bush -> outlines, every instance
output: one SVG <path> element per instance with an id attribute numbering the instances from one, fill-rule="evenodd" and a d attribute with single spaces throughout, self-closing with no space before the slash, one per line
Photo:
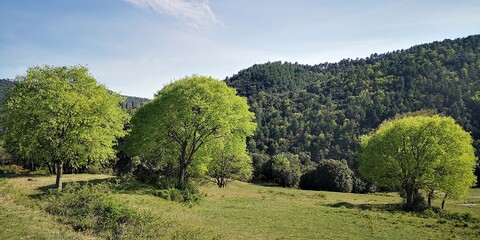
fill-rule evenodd
<path id="1" fill-rule="evenodd" d="M 268 168 L 268 165 L 270 157 L 269 155 L 259 153 L 255 153 L 251 155 L 252 159 L 253 171 L 252 181 L 266 181 L 271 178 L 272 172 L 271 174 L 271 169 Z"/>
<path id="2" fill-rule="evenodd" d="M 107 239 L 193 239 L 206 238 L 201 229 L 194 229 L 179 225 L 174 222 L 162 219 L 145 212 L 138 212 L 121 204 L 113 199 L 111 192 L 111 185 L 104 183 L 95 185 L 87 184 L 82 186 L 77 183 L 70 183 L 60 192 L 53 190 L 48 193 L 44 200 L 46 211 L 54 215 L 59 216 L 62 222 L 70 225 L 77 231 L 83 231 Z"/>
<path id="3" fill-rule="evenodd" d="M 14 164 L 9 164 L 11 165 L 1 166 L 0 167 L 0 174 L 25 174 L 29 172 L 29 170 L 24 168 L 21 166 Z"/>
<path id="4" fill-rule="evenodd" d="M 105 237 L 114 237 L 122 235 L 122 230 L 126 224 L 137 224 L 140 220 L 139 215 L 116 202 L 111 196 L 108 184 L 100 184 L 96 185 L 86 184 L 81 186 L 77 183 L 66 185 L 62 192 L 52 190 L 47 196 L 45 203 L 46 211 L 51 214 L 60 216 L 62 221 L 72 226 L 76 231 L 90 231 L 97 235 Z"/>
<path id="5" fill-rule="evenodd" d="M 159 178 L 155 184 L 154 184 L 157 188 L 162 189 L 177 188 L 178 181 L 174 178 L 164 177 L 160 177 L 162 178 Z"/>
<path id="6" fill-rule="evenodd" d="M 313 190 L 322 190 L 342 192 L 351 192 L 353 187 L 353 181 L 352 177 L 353 173 L 347 165 L 346 161 L 330 160 L 322 160 L 319 164 L 315 170 L 306 173 L 301 177 L 300 184 L 300 188 L 304 189 Z"/>
<path id="7" fill-rule="evenodd" d="M 353 193 L 367 193 L 376 192 L 377 190 L 376 186 L 371 183 L 365 181 L 361 179 L 358 175 L 354 173 L 352 176 L 353 185 L 352 190 Z"/>
<path id="8" fill-rule="evenodd" d="M 276 155 L 272 158 L 271 162 L 271 166 L 272 174 L 276 183 L 283 187 L 296 187 L 299 182 L 301 174 L 301 168 L 299 160 L 298 155 L 296 155 L 285 153 L 280 154 Z"/>
<path id="9" fill-rule="evenodd" d="M 177 183 L 173 184 L 173 180 L 169 180 L 168 178 L 158 182 L 166 188 L 156 191 L 155 195 L 168 200 L 179 202 L 191 203 L 198 202 L 202 197 L 202 195 L 195 184 L 191 182 L 186 182 L 183 189 L 179 189 L 175 187 Z"/>
<path id="10" fill-rule="evenodd" d="M 137 168 L 141 161 L 140 157 L 132 157 L 128 156 L 121 150 L 117 152 L 117 161 L 115 161 L 114 168 L 115 173 L 120 176 L 132 176 Z"/>
<path id="11" fill-rule="evenodd" d="M 159 174 L 158 170 L 150 166 L 148 166 L 144 164 L 139 164 L 133 172 L 134 177 L 141 182 L 148 184 L 156 184 L 159 180 Z"/>

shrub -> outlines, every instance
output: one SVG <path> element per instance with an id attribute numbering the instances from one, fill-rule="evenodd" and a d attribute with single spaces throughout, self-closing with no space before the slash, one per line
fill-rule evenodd
<path id="1" fill-rule="evenodd" d="M 132 176 L 137 168 L 141 161 L 140 157 L 132 157 L 128 156 L 121 150 L 117 152 L 117 161 L 115 161 L 114 167 L 113 167 L 116 174 L 120 176 Z"/>
<path id="2" fill-rule="evenodd" d="M 351 192 L 353 187 L 353 181 L 352 177 L 353 173 L 348 167 L 346 161 L 330 160 L 322 160 L 319 164 L 315 170 L 308 172 L 301 177 L 300 184 L 300 188 L 304 189 L 315 190 L 322 190 L 342 192 Z"/>
<path id="3" fill-rule="evenodd" d="M 111 196 L 108 184 L 100 184 L 96 185 L 86 184 L 82 186 L 76 183 L 66 185 L 62 192 L 54 190 L 50 192 L 45 200 L 46 207 L 46 211 L 52 214 L 60 216 L 63 221 L 72 226 L 75 230 L 82 231 L 91 231 L 98 236 L 113 237 L 122 234 L 122 229 L 125 225 L 134 224 L 139 221 L 139 216 L 134 212 L 117 203 Z"/>
<path id="4" fill-rule="evenodd" d="M 354 173 L 352 176 L 353 185 L 352 190 L 353 193 L 367 193 L 376 192 L 377 190 L 376 186 L 371 183 L 367 182 L 362 179 L 356 174 Z"/>
<path id="5" fill-rule="evenodd" d="M 21 166 L 14 164 L 9 164 L 11 165 L 1 166 L 0 167 L 0 174 L 25 174 L 29 172 L 29 170 L 24 168 Z"/>
<path id="6" fill-rule="evenodd" d="M 422 211 L 426 210 L 429 206 L 428 207 L 426 200 L 425 202 L 425 198 L 422 193 L 417 190 L 413 192 L 413 202 L 411 206 L 409 206 L 405 205 L 406 210 L 421 211 Z M 400 197 L 401 197 L 404 199 L 406 199 L 406 192 L 403 190 L 402 189 L 399 193 Z"/>
<path id="7" fill-rule="evenodd" d="M 157 188 L 162 189 L 176 188 L 177 186 L 177 180 L 175 178 L 163 177 L 161 178 L 159 178 L 155 184 L 154 184 Z"/>
<path id="8" fill-rule="evenodd" d="M 50 191 L 46 196 L 44 200 L 46 211 L 51 214 L 58 216 L 62 222 L 70 225 L 77 231 L 84 231 L 106 239 L 204 239 L 208 235 L 203 233 L 204 230 L 184 226 L 169 220 L 165 220 L 144 212 L 138 212 L 115 201 L 111 192 L 111 185 L 106 183 L 97 184 L 97 185 L 86 184 L 82 186 L 77 183 L 71 183 L 66 185 L 62 192 L 54 191 Z"/>
<path id="9" fill-rule="evenodd" d="M 283 153 L 276 155 L 272 158 L 271 162 L 271 166 L 272 174 L 276 183 L 283 187 L 296 187 L 299 182 L 301 174 L 300 165 L 298 155 L 289 154 L 287 153 Z"/>
<path id="10" fill-rule="evenodd" d="M 252 159 L 253 171 L 253 175 L 252 180 L 255 181 L 266 181 L 271 178 L 272 172 L 271 174 L 271 169 L 268 168 L 269 159 L 270 159 L 269 155 L 259 153 L 255 153 L 251 155 Z"/>
<path id="11" fill-rule="evenodd" d="M 160 173 L 159 175 L 158 169 L 149 165 L 145 164 L 139 164 L 133 172 L 134 177 L 141 182 L 148 184 L 154 184 L 158 182 Z"/>
<path id="12" fill-rule="evenodd" d="M 171 185 L 174 180 L 168 180 L 168 178 L 159 182 L 166 188 L 156 191 L 155 195 L 165 199 L 178 202 L 193 203 L 198 202 L 202 197 L 202 195 L 195 184 L 191 182 L 184 183 L 184 188 L 180 189 L 176 188 L 176 185 Z"/>

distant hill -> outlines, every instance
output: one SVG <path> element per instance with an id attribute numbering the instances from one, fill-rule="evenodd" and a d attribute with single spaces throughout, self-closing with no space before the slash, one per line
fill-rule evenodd
<path id="1" fill-rule="evenodd" d="M 355 164 L 354 153 L 359 149 L 359 137 L 378 127 L 381 122 L 398 114 L 425 109 L 430 109 L 452 117 L 468 131 L 472 133 L 478 150 L 480 143 L 480 34 L 467 37 L 418 45 L 405 50 L 399 50 L 383 54 L 373 54 L 369 57 L 360 59 L 346 59 L 336 63 L 324 63 L 316 65 L 306 65 L 284 62 L 272 62 L 254 65 L 225 80 L 229 86 L 236 88 L 239 94 L 247 97 L 252 110 L 256 113 L 258 127 L 254 137 L 249 142 L 249 151 L 272 155 L 282 152 L 309 155 L 313 161 L 318 162 L 323 159 L 347 159 L 351 166 Z"/>
<path id="2" fill-rule="evenodd" d="M 145 98 L 130 96 L 121 95 L 126 98 L 125 102 L 122 104 L 122 108 L 130 110 L 135 108 L 139 106 L 143 103 L 147 102 L 151 99 Z M 14 85 L 13 81 L 9 79 L 0 79 L 0 98 L 4 98 L 6 95 L 7 88 L 8 89 Z"/>
<path id="3" fill-rule="evenodd" d="M 7 89 L 8 89 L 13 86 L 14 83 L 11 80 L 7 79 L 0 79 L 0 99 L 3 99 L 6 95 Z"/>

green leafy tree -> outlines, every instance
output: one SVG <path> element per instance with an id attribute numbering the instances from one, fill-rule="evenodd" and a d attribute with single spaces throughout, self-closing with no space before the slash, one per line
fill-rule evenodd
<path id="1" fill-rule="evenodd" d="M 210 150 L 206 149 L 211 153 L 211 160 L 209 165 L 207 174 L 215 180 L 218 187 L 223 188 L 232 180 L 249 180 L 252 174 L 252 159 L 246 152 L 246 147 L 245 136 L 239 135 L 231 135 L 224 138 L 220 138 L 215 140 L 214 148 Z"/>
<path id="2" fill-rule="evenodd" d="M 138 109 L 131 121 L 132 127 L 130 134 L 126 139 L 125 149 L 129 154 L 156 161 L 160 167 L 171 167 L 176 170 L 179 188 L 183 188 L 190 175 L 205 175 L 212 155 L 203 149 L 213 149 L 225 147 L 217 144 L 219 141 L 226 140 L 231 135 L 242 138 L 245 142 L 245 136 L 252 136 L 257 124 L 253 122 L 254 114 L 249 111 L 247 102 L 245 98 L 237 96 L 235 89 L 229 87 L 223 82 L 207 77 L 194 75 L 182 79 L 166 86 L 156 94 L 155 98 Z"/>
<path id="3" fill-rule="evenodd" d="M 120 96 L 111 92 L 97 82 L 89 73 L 87 68 L 82 66 L 64 67 L 45 66 L 41 67 L 36 66 L 28 69 L 26 76 L 18 78 L 14 86 L 9 92 L 9 96 L 2 114 L 2 131 L 6 145 L 16 156 L 50 162 L 56 166 L 56 187 L 61 191 L 63 167 L 65 163 L 75 166 L 83 165 L 88 162 L 105 160 L 115 156 L 115 152 L 112 148 L 116 143 L 116 139 L 125 135 L 123 128 L 128 119 L 128 115 L 121 110 L 120 105 L 123 100 Z"/>
<path id="4" fill-rule="evenodd" d="M 298 155 L 295 155 L 287 153 L 281 153 L 272 157 L 271 168 L 273 177 L 275 181 L 283 187 L 296 187 L 300 180 L 301 172 L 301 168 L 299 159 Z"/>
<path id="5" fill-rule="evenodd" d="M 322 190 L 342 192 L 351 192 L 353 187 L 353 173 L 348 166 L 345 160 L 340 161 L 338 160 L 322 160 L 318 165 L 316 169 L 308 172 L 301 177 L 300 182 L 300 188 L 304 189 L 315 190 Z"/>
<path id="6" fill-rule="evenodd" d="M 466 195 L 470 186 L 476 182 L 473 172 L 476 162 L 470 134 L 465 132 L 451 117 L 435 116 L 404 116 L 385 122 L 372 134 L 363 136 L 361 142 L 361 150 L 359 154 L 359 172 L 365 178 L 381 186 L 393 188 L 403 188 L 406 194 L 407 208 L 411 209 L 415 207 L 414 197 L 420 189 L 431 191 L 440 190 L 451 196 L 461 197 Z"/>

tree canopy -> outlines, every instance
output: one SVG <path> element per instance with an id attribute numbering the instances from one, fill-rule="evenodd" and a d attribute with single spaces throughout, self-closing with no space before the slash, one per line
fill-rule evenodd
<path id="1" fill-rule="evenodd" d="M 88 162 L 102 161 L 115 156 L 115 152 L 112 148 L 116 143 L 116 139 L 125 135 L 123 128 L 128 119 L 128 115 L 121 110 L 120 105 L 123 100 L 120 96 L 111 92 L 97 82 L 89 73 L 87 68 L 82 66 L 62 67 L 47 66 L 41 67 L 36 66 L 28 69 L 26 76 L 20 77 L 15 81 L 13 88 L 9 90 L 7 101 L 1 115 L 2 127 L 2 134 L 5 140 L 6 147 L 17 156 L 55 164 L 57 169 L 57 177 L 56 186 L 60 191 L 62 187 L 62 180 L 63 164 L 67 163 L 77 166 L 84 165 Z"/>
<path id="2" fill-rule="evenodd" d="M 436 116 L 403 116 L 385 122 L 374 132 L 368 135 L 363 135 L 361 143 L 361 150 L 358 156 L 359 160 L 359 172 L 366 179 L 382 186 L 394 189 L 401 188 L 406 192 L 407 208 L 414 208 L 413 199 L 418 190 L 423 189 L 431 191 L 440 190 L 447 193 L 451 196 L 459 197 L 466 196 L 468 190 L 475 182 L 475 177 L 473 173 L 476 163 L 472 141 L 472 137 L 459 126 L 452 118 L 435 115 Z"/>
<path id="3" fill-rule="evenodd" d="M 433 109 L 440 113 L 454 118 L 465 130 L 470 132 L 476 141 L 480 139 L 480 101 L 474 96 L 480 93 L 480 34 L 467 37 L 418 45 L 407 49 L 394 51 L 383 54 L 372 54 L 368 57 L 356 59 L 345 59 L 335 63 L 323 63 L 315 65 L 307 65 L 285 62 L 270 62 L 262 64 L 256 64 L 226 79 L 227 84 L 237 89 L 240 95 L 247 97 L 252 111 L 256 113 L 257 131 L 248 144 L 248 150 L 254 153 L 263 153 L 273 156 L 279 153 L 288 152 L 295 154 L 307 153 L 316 164 L 325 159 L 346 159 L 350 167 L 354 166 L 354 155 L 360 148 L 360 136 L 373 130 L 385 120 L 392 118 L 397 114 L 427 109 Z M 479 153 L 480 141 L 477 148 Z"/>
<path id="4" fill-rule="evenodd" d="M 178 187 L 183 188 L 184 183 L 192 174 L 204 175 L 208 170 L 208 165 L 212 158 L 211 153 L 202 149 L 214 149 L 225 146 L 224 144 L 216 145 L 217 141 L 227 140 L 231 135 L 239 138 L 243 141 L 254 132 L 256 125 L 253 121 L 255 115 L 248 110 L 247 102 L 245 98 L 237 96 L 235 89 L 228 87 L 225 83 L 209 77 L 193 75 L 169 84 L 157 93 L 154 99 L 138 109 L 131 121 L 132 128 L 130 134 L 126 139 L 125 150 L 132 155 L 140 156 L 148 161 L 154 162 L 161 168 L 174 168 L 178 179 Z"/>

